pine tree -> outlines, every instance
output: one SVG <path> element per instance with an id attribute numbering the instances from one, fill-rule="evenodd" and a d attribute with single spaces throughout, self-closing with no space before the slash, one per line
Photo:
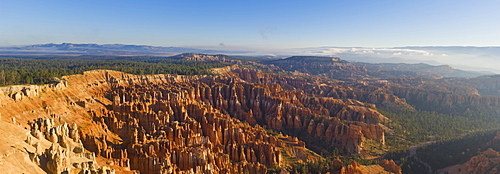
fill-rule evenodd
<path id="1" fill-rule="evenodd" d="M 5 73 L 3 69 L 0 73 L 0 84 L 2 85 L 6 85 L 5 77 Z"/>

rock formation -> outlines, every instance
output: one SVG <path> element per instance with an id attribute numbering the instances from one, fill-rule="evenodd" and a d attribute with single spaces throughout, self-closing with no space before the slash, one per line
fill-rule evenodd
<path id="1" fill-rule="evenodd" d="M 484 148 L 489 148 L 478 155 L 471 157 L 467 162 L 460 164 L 448 167 L 438 170 L 437 174 L 438 173 L 443 174 L 452 173 L 456 173 L 460 174 L 465 173 L 476 174 L 489 173 L 493 174 L 496 173 L 500 173 L 500 153 L 499 153 L 491 148 L 497 148 L 500 141 L 500 131 L 495 134 L 492 140 L 484 144 Z"/>
<path id="2" fill-rule="evenodd" d="M 381 166 L 387 171 L 392 172 L 390 173 L 402 174 L 402 170 L 401 167 L 396 164 L 395 164 L 393 160 L 387 160 L 383 159 L 385 160 L 380 161 L 380 166 Z"/>
<path id="3" fill-rule="evenodd" d="M 63 173 L 101 173 L 112 174 L 116 172 L 112 169 L 104 168 L 99 168 L 95 159 L 94 153 L 85 152 L 85 149 L 79 137 L 78 129 L 76 124 L 69 125 L 65 124 L 54 126 L 54 119 L 39 119 L 30 124 L 30 137 L 29 135 L 26 141 L 29 145 L 32 145 L 35 150 L 32 152 L 29 151 L 31 160 L 38 165 L 48 173 L 58 174 Z M 47 148 L 43 144 L 52 144 Z"/>
<path id="4" fill-rule="evenodd" d="M 341 174 L 370 174 L 374 173 L 385 174 L 390 174 L 392 173 L 401 174 L 402 172 L 401 168 L 392 161 L 385 160 L 381 160 L 380 165 L 373 165 L 365 166 L 361 165 L 355 161 L 352 161 L 350 165 L 345 166 L 341 168 L 340 173 Z"/>
<path id="5" fill-rule="evenodd" d="M 472 174 L 493 174 L 500 173 L 500 154 L 490 148 L 489 149 L 483 152 L 479 155 L 472 157 L 470 160 L 463 164 L 450 167 L 440 170 L 439 173 L 443 173 Z"/>
<path id="6" fill-rule="evenodd" d="M 20 100 L 10 95 L 0 95 L 1 106 L 14 109 L 0 111 L 4 120 L 14 118 L 28 129 L 31 159 L 47 173 L 59 173 L 67 171 L 98 172 L 110 172 L 114 170 L 118 173 L 137 171 L 143 173 L 265 173 L 271 167 L 284 168 L 290 164 L 289 157 L 294 158 L 298 162 L 322 161 L 322 157 L 307 149 L 307 144 L 314 144 L 314 148 L 330 151 L 337 149 L 343 154 L 357 154 L 362 150 L 365 138 L 384 145 L 386 136 L 381 122 L 388 119 L 375 110 L 375 105 L 354 99 L 357 92 L 339 86 L 323 84 L 328 82 L 309 81 L 304 79 L 268 74 L 255 70 L 240 68 L 233 68 L 217 76 L 194 76 L 160 75 L 138 76 L 112 71 L 92 71 L 79 75 L 65 77 L 67 87 L 48 87 L 38 90 L 38 94 L 25 90 Z M 398 98 L 387 94 L 381 102 L 385 100 L 398 101 Z M 393 165 L 384 164 L 384 168 L 397 172 Z M 376 95 L 372 100 L 379 100 Z"/>

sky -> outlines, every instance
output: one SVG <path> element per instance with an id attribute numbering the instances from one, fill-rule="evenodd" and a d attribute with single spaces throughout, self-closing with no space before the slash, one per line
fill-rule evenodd
<path id="1" fill-rule="evenodd" d="M 184 0 L 180 1 L 160 0 L 156 1 L 104 0 L 0 0 L 0 46 L 27 45 L 49 43 L 86 43 L 109 44 L 117 43 L 162 46 L 169 46 L 258 48 L 299 48 L 329 46 L 383 47 L 404 46 L 448 46 L 452 45 L 491 46 L 500 46 L 500 0 L 387 0 L 372 1 L 350 0 L 326 0 L 322 1 L 310 0 L 255 0 L 249 1 L 241 0 Z"/>

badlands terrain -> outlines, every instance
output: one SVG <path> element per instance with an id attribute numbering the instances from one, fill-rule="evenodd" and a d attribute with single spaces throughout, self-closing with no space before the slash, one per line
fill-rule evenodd
<path id="1" fill-rule="evenodd" d="M 259 62 L 236 59 L 221 55 L 184 54 L 176 57 L 190 61 L 222 61 L 232 65 L 212 69 L 209 75 L 179 75 L 171 74 L 137 75 L 111 70 L 92 70 L 79 74 L 63 76 L 57 82 L 41 85 L 8 85 L 0 88 L 0 168 L 4 173 L 328 173 L 411 173 L 429 170 L 417 168 L 422 165 L 404 153 L 411 145 L 427 141 L 432 138 L 444 141 L 481 131 L 493 131 L 500 128 L 496 114 L 500 112 L 500 101 L 495 90 L 497 76 L 464 79 L 444 78 L 439 73 L 423 71 L 383 71 L 352 64 L 338 58 L 302 56 Z M 495 172 L 497 163 L 480 163 L 491 167 L 473 168 L 485 158 L 498 158 L 498 153 L 491 149 L 475 154 L 470 154 L 454 166 L 440 171 Z M 444 67 L 448 74 L 454 69 Z M 442 169 L 430 167 L 431 172 Z M 479 84 L 475 81 L 488 81 Z"/>

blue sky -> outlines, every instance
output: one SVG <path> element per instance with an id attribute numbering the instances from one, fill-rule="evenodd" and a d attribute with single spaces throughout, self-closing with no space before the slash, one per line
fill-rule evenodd
<path id="1" fill-rule="evenodd" d="M 440 46 L 459 45 L 484 46 L 500 45 L 500 0 L 410 0 L 406 1 L 398 0 L 363 1 L 357 0 L 334 1 L 276 0 L 230 1 L 218 0 L 182 1 L 76 0 L 0 0 L 0 46 L 39 44 L 44 43 L 60 43 L 64 42 L 109 44 L 114 43 L 165 46 L 279 48 L 289 48 L 331 46 L 351 46 L 376 47 L 435 45 Z"/>

